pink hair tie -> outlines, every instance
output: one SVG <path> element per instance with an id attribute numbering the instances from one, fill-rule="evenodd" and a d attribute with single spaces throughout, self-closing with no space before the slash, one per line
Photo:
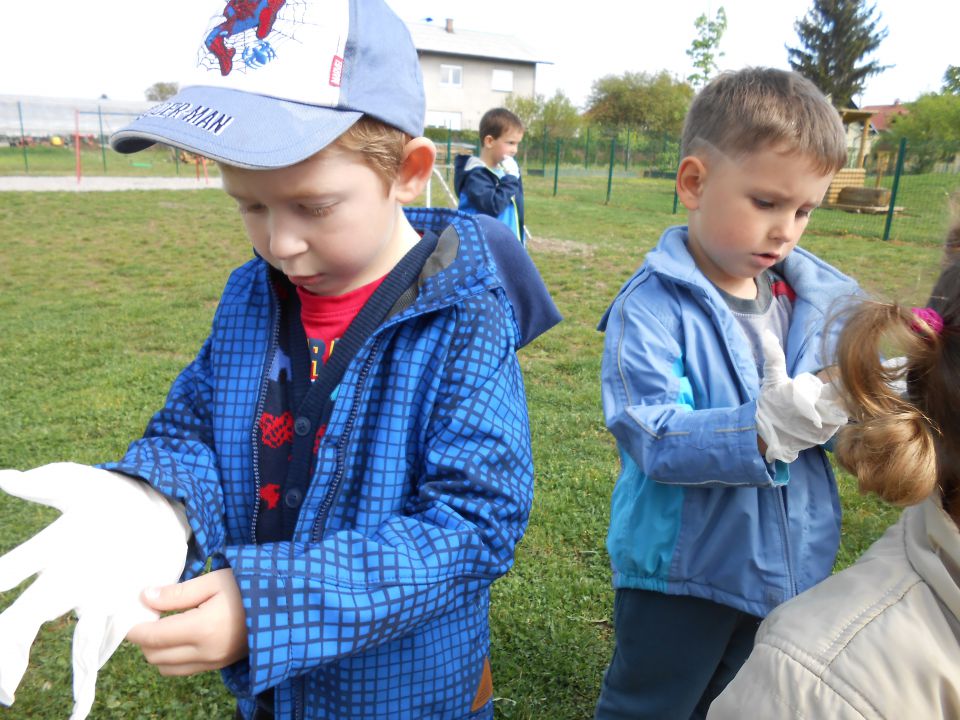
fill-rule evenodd
<path id="1" fill-rule="evenodd" d="M 910 309 L 913 315 L 924 323 L 937 335 L 941 335 L 944 327 L 944 320 L 937 311 L 929 307 L 915 307 Z M 910 327 L 917 332 L 923 332 L 924 328 L 914 321 Z"/>

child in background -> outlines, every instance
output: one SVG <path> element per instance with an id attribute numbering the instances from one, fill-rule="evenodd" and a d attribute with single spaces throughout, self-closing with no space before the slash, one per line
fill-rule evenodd
<path id="1" fill-rule="evenodd" d="M 527 411 L 517 349 L 560 319 L 534 266 L 501 223 L 445 210 L 407 210 L 400 206 L 419 197 L 432 170 L 436 149 L 422 134 L 425 108 L 418 58 L 407 29 L 382 0 L 333 0 L 322 3 L 277 3 L 267 31 L 241 27 L 198 55 L 198 80 L 112 136 L 112 147 L 128 154 L 161 142 L 216 160 L 253 246 L 253 257 L 228 279 L 207 341 L 172 386 L 166 402 L 120 461 L 97 468 L 62 463 L 0 477 L 4 490 L 59 506 L 66 493 L 87 498 L 67 514 L 79 532 L 61 547 L 30 541 L 0 561 L 0 581 L 20 582 L 35 565 L 52 567 L 0 619 L 0 702 L 11 703 L 39 623 L 77 606 L 84 614 L 74 643 L 76 720 L 87 715 L 97 670 L 126 635 L 165 676 L 220 670 L 241 718 L 317 718 L 349 720 L 492 718 L 493 712 L 488 620 L 489 585 L 509 569 L 531 507 L 533 472 Z M 222 1 L 198 12 L 198 38 L 222 25 Z M 165 569 L 142 579 L 139 557 Z M 177 613 L 144 623 L 142 601 L 151 613 Z"/>
<path id="2" fill-rule="evenodd" d="M 524 134 L 524 124 L 515 114 L 505 108 L 494 108 L 486 112 L 481 119 L 479 129 L 481 141 L 480 156 L 458 155 L 455 160 L 454 187 L 459 199 L 459 209 L 470 214 L 486 214 L 497 218 L 507 225 L 521 243 L 525 246 L 523 190 L 519 166 L 514 158 Z"/>
<path id="3" fill-rule="evenodd" d="M 649 718 L 659 720 L 700 718 L 749 654 L 758 623 L 771 609 L 829 575 L 839 543 L 840 507 L 834 476 L 822 447 L 847 419 L 832 390 L 814 375 L 826 365 L 820 349 L 833 346 L 824 321 L 836 302 L 859 292 L 853 281 L 797 245 L 810 217 L 848 155 L 840 116 L 815 86 L 794 72 L 751 68 L 718 76 L 696 96 L 685 121 L 676 187 L 688 214 L 688 225 L 668 228 L 636 274 L 623 287 L 603 319 L 602 399 L 608 427 L 617 440 L 622 469 L 613 492 L 607 546 L 613 566 L 615 649 L 604 679 L 595 715 L 598 720 Z"/>
<path id="4" fill-rule="evenodd" d="M 925 308 L 906 309 L 890 303 L 864 302 L 848 315 L 838 346 L 839 370 L 852 421 L 836 438 L 836 458 L 857 477 L 862 492 L 873 492 L 888 502 L 907 507 L 899 520 L 853 565 L 775 610 L 761 625 L 752 654 L 733 681 L 710 708 L 710 720 L 822 718 L 840 720 L 960 717 L 960 422 L 960 229 L 958 225 L 948 239 L 945 265 Z M 880 364 L 880 349 L 904 349 L 906 364 Z M 905 378 L 905 395 L 893 389 Z"/>

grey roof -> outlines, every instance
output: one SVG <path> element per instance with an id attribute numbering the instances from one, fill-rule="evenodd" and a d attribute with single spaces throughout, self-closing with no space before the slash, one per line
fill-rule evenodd
<path id="1" fill-rule="evenodd" d="M 459 29 L 454 24 L 454 32 L 446 32 L 445 22 L 441 20 L 434 23 L 406 23 L 418 51 L 454 55 L 514 61 L 518 62 L 552 64 L 551 61 L 540 59 L 537 52 L 515 37 L 491 33 Z"/>

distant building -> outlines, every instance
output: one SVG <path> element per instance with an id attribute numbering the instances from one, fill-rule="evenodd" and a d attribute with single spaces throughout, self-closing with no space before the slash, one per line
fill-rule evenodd
<path id="1" fill-rule="evenodd" d="M 908 108 L 897 99 L 892 105 L 878 105 L 864 106 L 861 110 L 872 113 L 870 123 L 877 132 L 883 132 L 889 129 L 892 121 L 895 117 L 909 113 Z"/>
<path id="2" fill-rule="evenodd" d="M 477 129 L 482 115 L 487 109 L 504 105 L 510 93 L 531 98 L 536 93 L 536 69 L 538 63 L 549 64 L 516 37 L 491 33 L 455 29 L 452 18 L 442 23 L 407 23 L 420 59 L 426 98 L 426 125 L 455 129 Z M 156 103 L 141 101 L 121 101 L 0 95 L 0 141 L 17 139 L 22 132 L 27 137 L 72 136 L 79 129 L 80 135 L 107 136 Z"/>
<path id="3" fill-rule="evenodd" d="M 873 105 L 857 108 L 851 103 L 849 107 L 841 111 L 847 134 L 847 143 L 850 151 L 852 167 L 862 167 L 864 163 L 864 158 L 869 155 L 872 149 L 872 144 L 878 135 L 890 129 L 892 120 L 896 117 L 910 113 L 908 108 L 897 100 L 892 105 Z"/>
<path id="4" fill-rule="evenodd" d="M 427 126 L 448 127 L 454 130 L 478 128 L 481 116 L 488 109 L 503 105 L 510 94 L 531 97 L 536 93 L 536 68 L 538 63 L 549 64 L 520 40 L 512 36 L 456 29 L 452 18 L 442 23 L 407 23 L 419 55 L 424 82 L 427 108 L 426 121 Z"/>

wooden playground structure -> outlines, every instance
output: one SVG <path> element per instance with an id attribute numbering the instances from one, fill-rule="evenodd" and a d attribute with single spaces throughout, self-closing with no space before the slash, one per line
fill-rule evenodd
<path id="1" fill-rule="evenodd" d="M 840 111 L 845 128 L 852 123 L 862 122 L 863 128 L 855 166 L 839 170 L 828 188 L 824 201 L 824 207 L 843 210 L 847 212 L 873 214 L 884 214 L 890 211 L 891 190 L 881 187 L 882 178 L 889 168 L 892 155 L 889 151 L 877 153 L 877 162 L 876 173 L 873 187 L 867 187 L 865 162 L 869 138 L 870 120 L 874 113 L 853 109 L 845 109 Z M 904 208 L 896 207 L 893 212 L 901 212 Z"/>

